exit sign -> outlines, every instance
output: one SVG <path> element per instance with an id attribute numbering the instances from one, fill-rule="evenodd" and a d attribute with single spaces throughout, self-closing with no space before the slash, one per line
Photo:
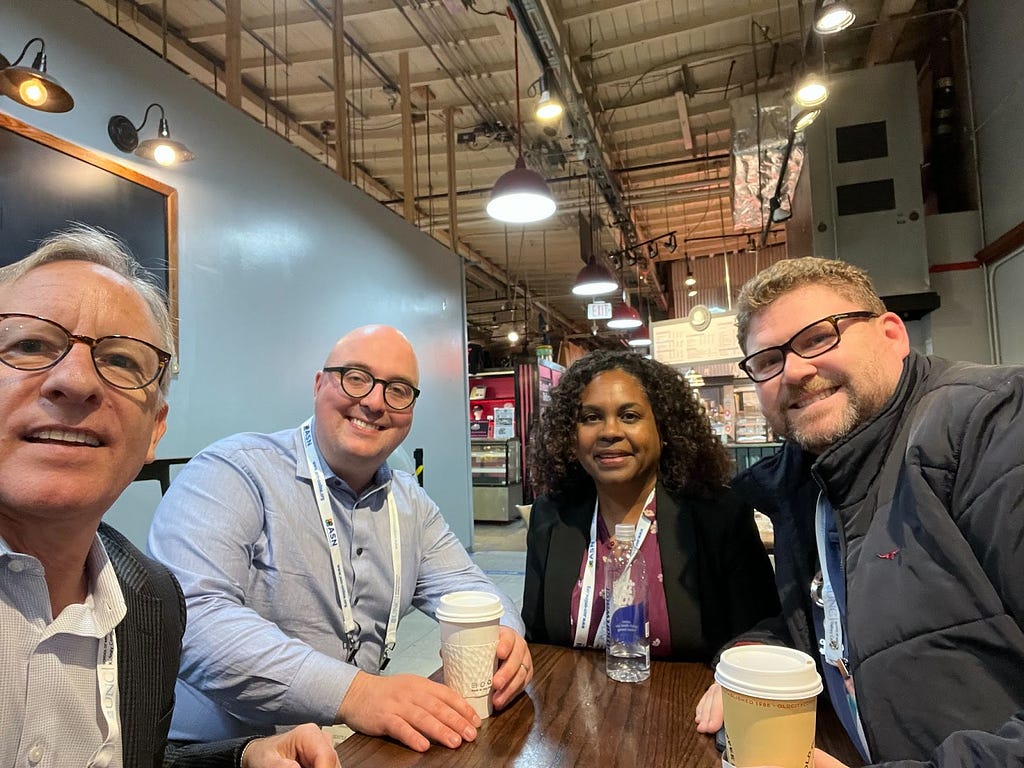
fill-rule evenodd
<path id="1" fill-rule="evenodd" d="M 610 302 L 602 301 L 595 301 L 587 305 L 587 318 L 591 320 L 608 319 L 612 318 L 612 306 Z"/>

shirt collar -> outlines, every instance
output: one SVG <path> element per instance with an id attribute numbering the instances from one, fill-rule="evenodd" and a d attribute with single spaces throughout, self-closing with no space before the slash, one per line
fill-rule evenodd
<path id="1" fill-rule="evenodd" d="M 325 479 L 329 488 L 343 494 L 348 505 L 353 507 L 363 505 L 378 508 L 382 505 L 389 489 L 393 474 L 386 461 L 380 465 L 374 474 L 365 492 L 357 494 L 344 479 L 337 476 L 324 457 L 317 442 L 314 417 L 312 425 L 313 445 L 319 462 L 325 473 Z M 296 454 L 299 458 L 296 462 L 297 477 L 311 481 L 308 463 L 304 460 L 305 452 L 301 426 L 296 432 L 294 437 Z"/>

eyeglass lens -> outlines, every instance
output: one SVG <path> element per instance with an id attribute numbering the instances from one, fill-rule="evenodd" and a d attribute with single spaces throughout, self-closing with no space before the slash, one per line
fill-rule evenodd
<path id="1" fill-rule="evenodd" d="M 118 388 L 135 389 L 144 387 L 156 379 L 162 368 L 160 354 L 146 343 L 129 337 L 108 336 L 95 340 L 74 336 L 56 322 L 29 316 L 12 315 L 0 318 L 0 362 L 18 370 L 37 371 L 53 367 L 69 352 L 75 340 L 90 344 L 92 358 L 97 372 L 106 382 Z"/>
<path id="2" fill-rule="evenodd" d="M 823 354 L 839 344 L 840 335 L 834 318 L 826 318 L 800 332 L 789 341 L 787 345 L 782 345 L 801 357 L 809 359 Z M 746 370 L 754 381 L 766 380 L 780 373 L 784 367 L 786 350 L 775 347 L 756 353 L 746 360 Z"/>
<path id="3" fill-rule="evenodd" d="M 383 392 L 385 403 L 392 408 L 400 410 L 409 407 L 417 396 L 411 385 L 400 381 L 384 381 L 373 377 L 369 372 L 356 368 L 347 368 L 340 372 L 340 376 L 342 387 L 349 396 L 355 398 L 362 398 L 369 394 L 378 381 L 383 384 Z"/>

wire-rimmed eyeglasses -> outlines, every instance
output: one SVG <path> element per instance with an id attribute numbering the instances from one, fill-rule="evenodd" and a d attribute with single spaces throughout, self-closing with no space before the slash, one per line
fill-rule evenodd
<path id="1" fill-rule="evenodd" d="M 831 315 L 809 324 L 797 332 L 784 344 L 765 348 L 749 355 L 739 362 L 739 366 L 754 382 L 761 383 L 780 375 L 784 370 L 787 352 L 792 352 L 803 359 L 812 359 L 829 351 L 839 344 L 841 336 L 838 324 L 840 320 L 856 318 L 863 319 L 879 317 L 877 313 L 869 311 L 854 311 Z"/>
<path id="2" fill-rule="evenodd" d="M 117 388 L 129 390 L 142 389 L 160 378 L 173 355 L 145 341 L 124 335 L 110 335 L 97 338 L 73 334 L 61 325 L 51 320 L 32 315 L 19 313 L 0 314 L 0 362 L 14 369 L 25 371 L 41 371 L 54 367 L 66 356 L 76 342 L 89 346 L 95 370 L 103 381 Z"/>
<path id="3" fill-rule="evenodd" d="M 404 380 L 386 380 L 374 377 L 370 372 L 362 368 L 350 366 L 337 366 L 335 367 L 324 367 L 322 371 L 336 374 L 342 389 L 349 397 L 359 399 L 367 397 L 378 383 L 382 385 L 384 403 L 393 410 L 405 410 L 411 406 L 419 395 L 421 391 Z"/>

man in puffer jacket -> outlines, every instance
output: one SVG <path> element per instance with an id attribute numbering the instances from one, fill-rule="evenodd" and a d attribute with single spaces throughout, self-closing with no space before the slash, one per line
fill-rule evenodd
<path id="1" fill-rule="evenodd" d="M 842 261 L 807 258 L 781 261 L 757 275 L 743 287 L 738 302 L 738 339 L 747 357 L 740 364 L 755 383 L 762 410 L 776 434 L 787 438 L 782 450 L 738 476 L 733 483 L 740 496 L 771 517 L 775 528 L 776 579 L 784 613 L 763 623 L 734 642 L 785 644 L 818 658 L 831 703 L 866 762 L 903 766 L 1024 766 L 1024 368 L 956 363 L 912 352 L 904 323 L 882 304 L 865 272 Z M 720 689 L 713 685 L 698 705 L 696 719 L 699 731 L 712 733 L 722 725 Z M 818 750 L 815 768 L 841 766 L 837 760 Z M 824 623 L 825 610 L 834 610 L 841 621 Z"/>

